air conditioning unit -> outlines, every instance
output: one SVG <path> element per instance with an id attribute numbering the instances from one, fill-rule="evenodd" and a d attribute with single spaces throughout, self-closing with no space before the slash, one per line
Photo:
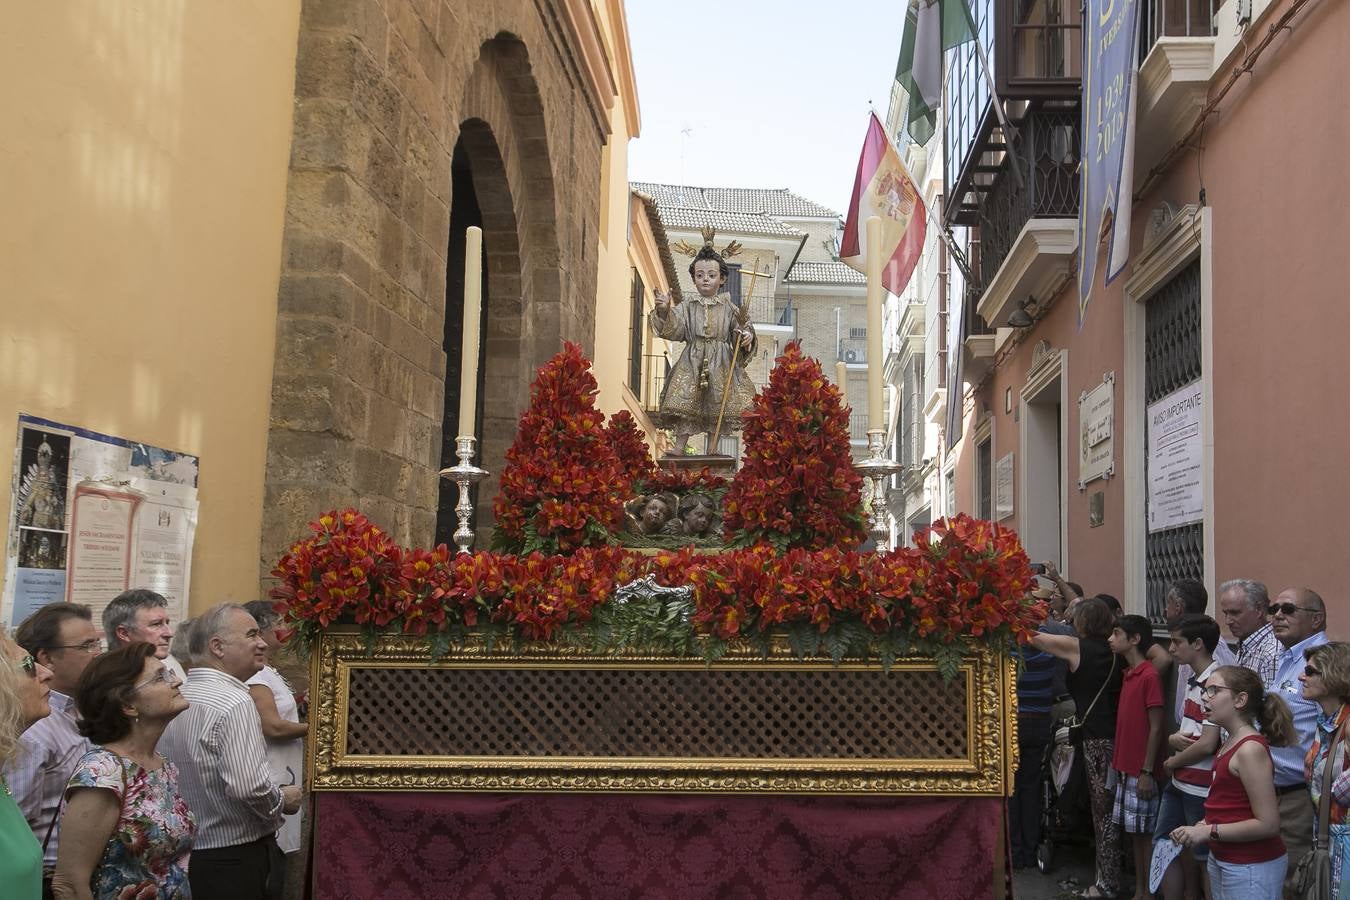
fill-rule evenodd
<path id="1" fill-rule="evenodd" d="M 845 351 L 844 358 L 846 363 L 855 363 L 859 361 L 859 355 L 858 351 L 850 349 Z"/>

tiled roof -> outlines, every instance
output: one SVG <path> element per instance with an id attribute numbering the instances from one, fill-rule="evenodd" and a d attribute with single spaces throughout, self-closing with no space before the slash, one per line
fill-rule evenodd
<path id="1" fill-rule="evenodd" d="M 711 225 L 719 234 L 752 234 L 801 238 L 800 232 L 765 215 L 712 209 L 671 206 L 664 205 L 657 197 L 658 210 L 661 220 L 667 229 L 698 230 Z"/>
<path id="2" fill-rule="evenodd" d="M 832 284 L 866 284 L 866 276 L 842 262 L 811 262 L 799 260 L 788 273 L 787 281 L 791 283 Z"/>
<path id="3" fill-rule="evenodd" d="M 662 267 L 672 291 L 678 292 L 678 277 L 670 247 L 670 241 L 659 215 L 659 211 L 656 203 L 651 197 L 638 191 L 632 191 L 642 204 L 652 229 Z"/>
<path id="4" fill-rule="evenodd" d="M 785 189 L 760 189 L 687 186 L 642 182 L 632 182 L 633 189 L 652 196 L 660 206 L 680 206 L 748 213 L 760 213 L 780 218 L 839 217 L 837 212 Z"/>

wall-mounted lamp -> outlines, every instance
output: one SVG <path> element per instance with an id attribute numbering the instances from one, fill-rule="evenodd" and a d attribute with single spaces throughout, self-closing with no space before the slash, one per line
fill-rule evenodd
<path id="1" fill-rule="evenodd" d="M 1021 302 L 1018 306 L 1009 316 L 1007 322 L 1008 327 L 1015 328 L 1025 328 L 1034 324 L 1034 320 L 1031 315 L 1027 310 L 1029 306 L 1035 306 L 1035 299 L 1029 296 L 1025 301 Z"/>

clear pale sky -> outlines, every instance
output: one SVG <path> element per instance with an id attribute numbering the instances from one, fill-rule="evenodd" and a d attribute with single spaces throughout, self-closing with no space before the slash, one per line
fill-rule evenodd
<path id="1" fill-rule="evenodd" d="M 798 0 L 730 0 L 677 4 L 662 0 L 627 0 L 626 5 L 641 113 L 641 136 L 630 144 L 629 177 L 633 180 L 729 187 L 786 188 L 845 214 L 866 129 L 869 99 L 884 121 L 900 45 L 907 0 L 840 0 L 808 3 Z"/>

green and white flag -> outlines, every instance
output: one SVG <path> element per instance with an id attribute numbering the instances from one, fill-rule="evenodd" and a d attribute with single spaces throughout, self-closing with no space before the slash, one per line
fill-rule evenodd
<path id="1" fill-rule="evenodd" d="M 965 0 L 910 0 L 895 79 L 906 91 L 909 97 L 908 130 L 911 138 L 920 145 L 926 144 L 935 132 L 936 112 L 942 96 L 943 58 L 946 51 L 975 38 L 975 28 L 972 16 Z"/>

